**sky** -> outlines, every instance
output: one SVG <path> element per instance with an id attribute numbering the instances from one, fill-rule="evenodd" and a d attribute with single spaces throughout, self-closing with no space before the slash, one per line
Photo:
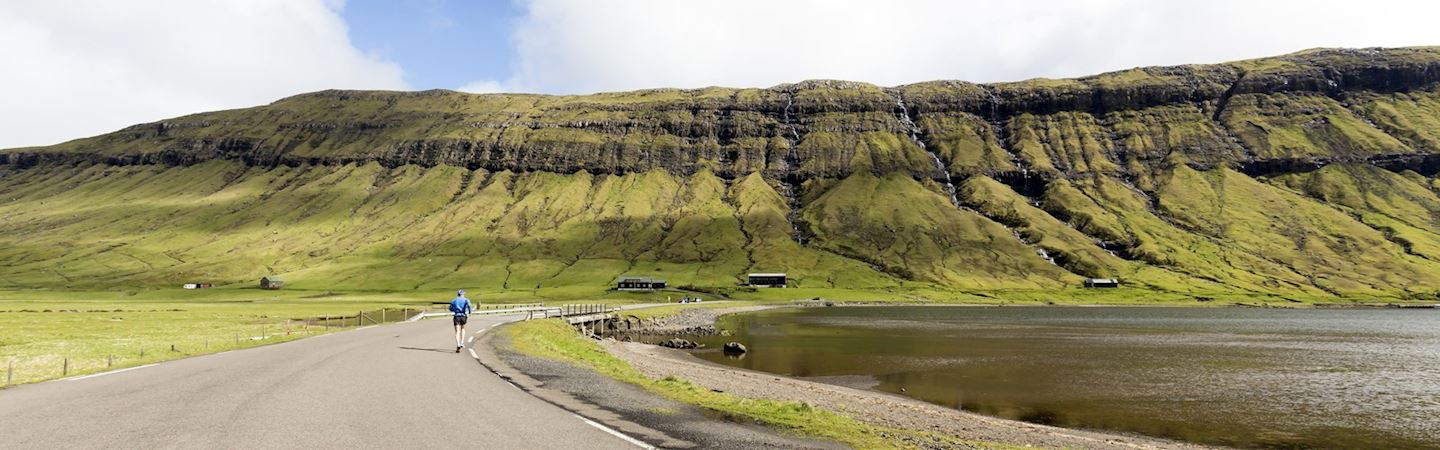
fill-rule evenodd
<path id="1" fill-rule="evenodd" d="M 1167 0 L 1008 0 L 1001 2 L 946 0 L 232 0 L 4 0 L 0 8 L 0 148 L 52 144 L 191 113 L 262 105 L 290 95 L 331 88 L 570 94 L 662 87 L 762 87 L 815 78 L 860 80 L 887 86 L 938 79 L 984 82 L 1078 76 L 1143 66 L 1218 62 L 1288 53 L 1308 48 L 1440 45 L 1440 2 L 1416 0 Z"/>

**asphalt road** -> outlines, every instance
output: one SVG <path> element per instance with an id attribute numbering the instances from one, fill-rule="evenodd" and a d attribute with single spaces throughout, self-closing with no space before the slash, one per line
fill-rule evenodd
<path id="1" fill-rule="evenodd" d="M 0 392 L 0 448 L 458 448 L 548 448 L 633 449 L 637 446 L 571 413 L 517 389 L 479 364 L 468 351 L 455 354 L 450 320 L 442 318 L 354 330 L 262 347 L 191 358 L 123 371 L 22 386 Z M 517 317 L 472 317 L 468 331 L 472 334 Z"/>

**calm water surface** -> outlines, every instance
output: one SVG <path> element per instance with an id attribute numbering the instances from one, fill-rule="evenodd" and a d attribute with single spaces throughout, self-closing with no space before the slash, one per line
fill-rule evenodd
<path id="1" fill-rule="evenodd" d="M 784 309 L 727 317 L 721 325 L 735 333 L 734 337 L 695 338 L 716 350 L 728 339 L 745 343 L 751 351 L 737 360 L 712 349 L 696 352 L 699 357 L 733 366 L 877 389 L 969 411 L 1057 426 L 1117 430 L 1204 443 L 1245 447 L 1296 448 L 1440 448 L 1440 310 L 1265 310 L 1261 309 L 992 307 L 849 307 Z"/>

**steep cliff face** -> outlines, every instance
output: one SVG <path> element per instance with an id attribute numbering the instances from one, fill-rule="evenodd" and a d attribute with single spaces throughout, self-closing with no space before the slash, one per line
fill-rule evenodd
<path id="1" fill-rule="evenodd" d="M 332 91 L 300 95 L 255 108 L 196 114 L 48 147 L 0 150 L 0 230 L 11 236 L 0 254 L 14 286 L 74 285 L 78 279 L 167 281 L 193 276 L 241 279 L 270 271 L 295 272 L 300 280 L 353 279 L 388 285 L 375 275 L 423 267 L 504 280 L 496 288 L 603 284 L 621 272 L 679 270 L 694 285 L 732 285 L 745 270 L 788 270 L 814 287 L 895 288 L 911 281 L 967 289 L 1052 288 L 1074 285 L 1082 276 L 1121 276 L 1137 285 L 1173 292 L 1260 292 L 1314 295 L 1418 295 L 1440 289 L 1440 235 L 1426 217 L 1440 217 L 1432 179 L 1440 165 L 1440 47 L 1312 51 L 1234 63 L 1135 69 L 1070 80 L 1035 80 L 987 85 L 943 80 L 888 88 L 858 82 L 810 81 L 764 89 L 665 89 L 580 96 Z M 171 245 L 203 236 L 245 237 L 228 250 Z M 110 262 L 95 267 L 82 253 Z M 129 202 L 129 209 L 95 202 Z"/>
<path id="2" fill-rule="evenodd" d="M 325 91 L 291 97 L 263 107 L 200 114 L 133 126 L 117 132 L 45 148 L 14 149 L 3 152 L 8 162 L 71 161 L 184 164 L 216 159 L 237 160 L 256 165 L 333 164 L 375 161 L 383 165 L 453 165 L 492 170 L 623 173 L 660 169 L 687 176 L 705 168 L 730 179 L 758 172 L 770 177 L 841 177 L 856 173 L 904 172 L 940 177 L 932 159 L 912 136 L 938 152 L 952 176 L 1025 170 L 1051 175 L 1108 172 L 1137 176 L 1164 166 L 1168 160 L 1206 168 L 1223 165 L 1269 172 L 1269 167 L 1434 153 L 1433 110 L 1440 73 L 1440 48 L 1316 50 L 1278 57 L 1216 65 L 1143 68 L 1071 80 L 1041 80 L 985 85 L 946 81 L 883 88 L 859 82 L 811 81 L 765 89 L 656 90 L 579 96 L 475 95 L 444 91 L 408 92 Z"/>

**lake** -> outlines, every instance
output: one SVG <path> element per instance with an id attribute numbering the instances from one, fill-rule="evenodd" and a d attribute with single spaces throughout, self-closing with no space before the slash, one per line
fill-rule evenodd
<path id="1" fill-rule="evenodd" d="M 978 413 L 1064 427 L 1112 430 L 1210 444 L 1258 448 L 1440 448 L 1440 309 L 1341 309 L 1319 310 L 1221 308 L 880 306 L 876 307 L 786 308 L 724 317 L 720 326 L 735 333 L 730 337 L 693 337 L 709 347 L 696 355 L 726 365 L 879 390 Z M 726 341 L 740 341 L 751 350 L 738 359 L 717 351 Z"/>

